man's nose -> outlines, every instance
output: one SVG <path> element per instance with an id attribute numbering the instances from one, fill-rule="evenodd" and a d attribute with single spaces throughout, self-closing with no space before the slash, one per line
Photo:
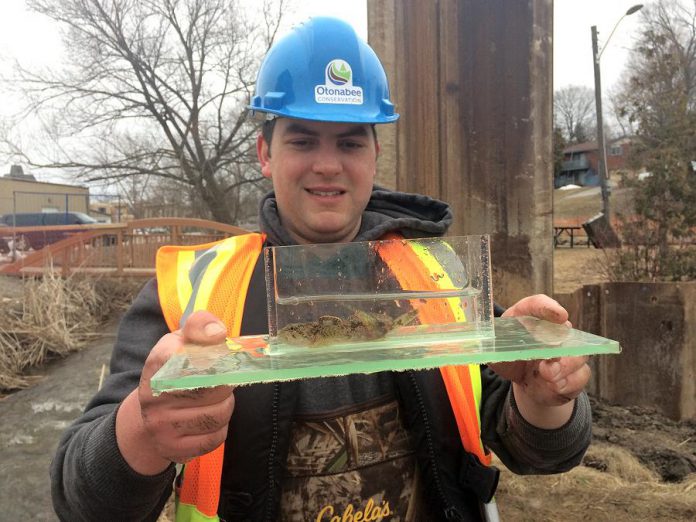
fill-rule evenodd
<path id="1" fill-rule="evenodd" d="M 325 175 L 335 175 L 340 173 L 342 169 L 342 166 L 339 158 L 335 150 L 327 146 L 321 146 L 316 152 L 313 164 L 313 172 Z"/>

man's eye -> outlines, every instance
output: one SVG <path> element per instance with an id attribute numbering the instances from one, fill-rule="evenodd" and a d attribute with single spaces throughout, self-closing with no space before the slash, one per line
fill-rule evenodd
<path id="1" fill-rule="evenodd" d="M 361 142 L 351 141 L 344 141 L 346 142 L 341 142 L 340 145 L 342 148 L 349 149 L 358 149 L 363 147 L 364 146 Z"/>

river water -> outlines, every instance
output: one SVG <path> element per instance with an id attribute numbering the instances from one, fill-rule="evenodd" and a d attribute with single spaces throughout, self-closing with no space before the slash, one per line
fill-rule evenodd
<path id="1" fill-rule="evenodd" d="M 58 441 L 63 431 L 81 412 L 98 387 L 103 365 L 107 368 L 112 346 L 115 338 L 116 323 L 104 329 L 105 335 L 85 349 L 49 363 L 37 372 L 44 376 L 30 388 L 11 394 L 0 401 L 0 520 L 12 521 L 17 520 L 52 521 L 58 520 L 52 509 L 50 490 L 49 466 Z"/>

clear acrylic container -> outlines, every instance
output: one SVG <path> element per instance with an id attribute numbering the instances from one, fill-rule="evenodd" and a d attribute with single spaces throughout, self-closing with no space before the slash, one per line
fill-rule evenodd
<path id="1" fill-rule="evenodd" d="M 377 348 L 415 346 L 435 342 L 491 338 L 494 334 L 491 286 L 489 237 L 484 235 L 417 239 L 403 239 L 348 243 L 271 247 L 264 249 L 269 325 L 270 353 L 283 353 L 303 348 L 331 347 L 332 351 L 360 350 Z"/>

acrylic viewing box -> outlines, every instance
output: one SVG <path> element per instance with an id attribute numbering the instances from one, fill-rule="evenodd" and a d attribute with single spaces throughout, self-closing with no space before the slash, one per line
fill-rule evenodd
<path id="1" fill-rule="evenodd" d="M 420 346 L 424 343 L 490 338 L 494 336 L 489 261 L 488 236 L 467 236 L 442 239 L 433 238 L 282 247 L 268 248 L 265 252 L 270 354 L 296 352 L 300 347 L 313 351 L 320 346 L 330 346 L 332 352 L 394 347 Z"/>
<path id="2" fill-rule="evenodd" d="M 417 239 L 394 239 L 379 241 L 274 247 L 264 249 L 269 335 L 229 338 L 225 344 L 212 347 L 187 345 L 182 352 L 174 355 L 153 378 L 151 384 L 154 392 L 229 384 L 243 384 L 390 370 L 421 369 L 453 364 L 481 363 L 599 353 L 619 353 L 619 343 L 533 318 L 493 319 L 489 238 L 483 235 Z"/>

